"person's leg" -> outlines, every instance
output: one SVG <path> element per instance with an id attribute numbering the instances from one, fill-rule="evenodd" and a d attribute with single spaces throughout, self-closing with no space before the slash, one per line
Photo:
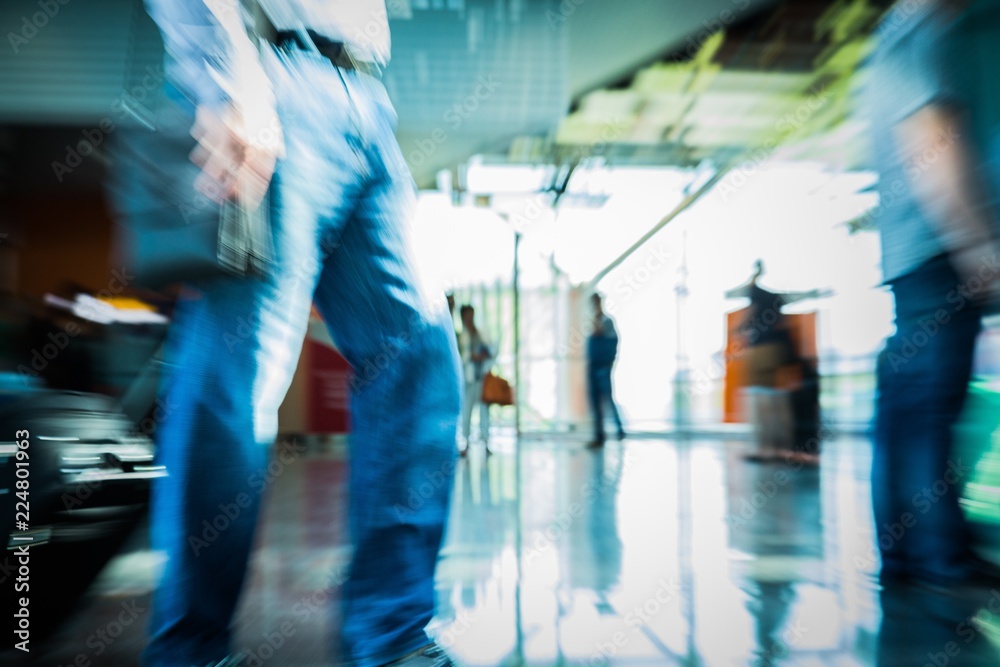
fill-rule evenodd
<path id="1" fill-rule="evenodd" d="M 311 300 L 327 249 L 322 242 L 318 211 L 331 221 L 342 217 L 356 198 L 356 176 L 321 156 L 346 149 L 344 102 L 320 104 L 287 88 L 276 70 L 279 105 L 286 141 L 286 158 L 279 163 L 272 190 L 275 268 L 267 281 L 224 280 L 200 287 L 180 304 L 173 324 L 163 393 L 172 413 L 157 432 L 158 455 L 170 474 L 153 487 L 151 533 L 153 548 L 166 552 L 168 560 L 152 605 L 150 640 L 144 659 L 152 667 L 205 664 L 221 659 L 229 651 L 230 623 L 245 575 L 262 495 L 266 492 L 268 454 L 277 434 L 277 411 L 291 381 L 308 322 Z"/>
<path id="2" fill-rule="evenodd" d="M 882 563 L 881 573 L 884 578 L 906 577 L 911 573 L 905 546 L 883 531 L 879 526 L 891 526 L 904 512 L 905 502 L 900 503 L 899 480 L 895 472 L 901 458 L 906 454 L 906 442 L 903 429 L 907 416 L 903 406 L 903 396 L 905 389 L 901 377 L 890 371 L 887 359 L 890 350 L 898 349 L 901 345 L 890 338 L 885 349 L 879 356 L 877 367 L 877 389 L 871 482 L 872 501 L 876 528 L 874 550 L 880 551 Z"/>
<path id="3" fill-rule="evenodd" d="M 607 375 L 605 383 L 603 387 L 614 424 L 615 424 L 617 437 L 620 439 L 624 439 L 624 429 L 619 410 L 614 399 L 613 389 L 613 385 L 610 371 Z"/>
<path id="4" fill-rule="evenodd" d="M 270 443 L 255 439 L 250 391 L 257 370 L 256 340 L 236 337 L 228 350 L 223 337 L 236 331 L 240 318 L 253 323 L 245 329 L 255 337 L 262 299 L 260 287 L 250 283 L 221 281 L 182 301 L 175 312 L 168 349 L 162 401 L 171 407 L 170 417 L 156 430 L 157 458 L 170 474 L 153 484 L 151 502 L 151 548 L 165 553 L 167 561 L 152 602 L 149 643 L 144 654 L 144 664 L 154 667 L 205 664 L 229 654 L 230 635 L 229 626 L 244 579 L 257 518 L 260 495 L 249 483 L 250 478 L 266 468 Z M 232 519 L 222 509 L 231 505 L 237 508 Z"/>
<path id="5" fill-rule="evenodd" d="M 762 429 L 762 423 L 759 417 L 761 396 L 757 387 L 749 386 L 742 391 L 743 399 L 743 420 L 750 425 L 752 438 L 752 448 L 751 455 L 759 455 L 763 448 L 764 436 Z"/>
<path id="6" fill-rule="evenodd" d="M 773 405 L 772 409 L 773 421 L 773 440 L 777 450 L 788 452 L 793 449 L 793 435 L 794 423 L 792 413 L 791 393 L 785 390 L 776 390 L 772 397 Z"/>
<path id="7" fill-rule="evenodd" d="M 479 401 L 479 420 L 480 436 L 482 441 L 486 446 L 488 451 L 489 436 L 490 434 L 490 406 L 481 400 L 482 394 L 480 390 Z M 483 385 L 480 381 L 480 387 Z"/>
<path id="8" fill-rule="evenodd" d="M 878 408 L 872 481 L 878 543 L 882 553 L 885 573 L 891 575 L 901 568 L 920 577 L 945 580 L 965 576 L 969 551 L 967 527 L 957 498 L 967 472 L 959 461 L 952 461 L 952 430 L 961 413 L 970 380 L 975 341 L 980 328 L 979 310 L 968 304 L 959 309 L 945 297 L 959 282 L 944 260 L 926 266 L 894 285 L 896 304 L 896 332 L 890 339 L 881 359 Z"/>
<path id="9" fill-rule="evenodd" d="M 603 409 L 601 392 L 600 387 L 600 371 L 588 365 L 588 394 L 593 424 L 593 442 L 598 443 L 604 442 L 605 438 Z"/>
<path id="10" fill-rule="evenodd" d="M 462 434 L 464 442 L 464 447 L 467 449 L 471 442 L 471 428 L 472 418 L 475 406 L 479 403 L 481 394 L 477 393 L 479 391 L 477 382 L 467 380 L 464 386 L 464 390 L 462 410 Z"/>
<path id="11" fill-rule="evenodd" d="M 326 261 L 315 300 L 340 350 L 355 369 L 374 361 L 379 370 L 357 385 L 353 395 L 350 480 L 350 532 L 354 548 L 350 576 L 342 591 L 343 621 L 341 637 L 343 659 L 360 667 L 376 667 L 401 657 L 430 642 L 424 632 L 435 611 L 434 574 L 445 527 L 456 461 L 455 440 L 462 399 L 460 365 L 454 334 L 443 296 L 434 301 L 422 286 L 411 251 L 410 217 L 415 201 L 415 189 L 393 136 L 394 114 L 381 84 L 353 73 L 347 77 L 366 140 L 364 155 L 368 184 L 358 208 L 341 235 L 342 250 Z"/>

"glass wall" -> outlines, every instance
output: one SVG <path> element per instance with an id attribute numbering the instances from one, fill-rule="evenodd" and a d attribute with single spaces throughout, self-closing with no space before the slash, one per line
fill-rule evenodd
<path id="1" fill-rule="evenodd" d="M 842 174 L 799 163 L 764 165 L 736 180 L 724 179 L 712 191 L 619 262 L 633 244 L 682 201 L 695 174 L 673 169 L 605 169 L 586 178 L 609 194 L 601 206 L 574 206 L 571 200 L 542 215 L 528 216 L 455 205 L 445 195 L 426 195 L 418 220 L 418 243 L 439 284 L 455 293 L 457 302 L 476 306 L 479 323 L 497 345 L 497 372 L 514 381 L 514 229 L 523 233 L 520 246 L 521 367 L 519 393 L 524 431 L 588 432 L 584 356 L 590 318 L 588 296 L 595 289 L 604 295 L 606 309 L 615 321 L 621 339 L 614 377 L 616 397 L 630 432 L 661 432 L 672 428 L 680 408 L 689 424 L 714 427 L 722 423 L 727 313 L 744 308 L 746 300 L 725 298 L 726 292 L 747 282 L 758 259 L 766 266 L 760 284 L 776 293 L 828 289 L 830 297 L 796 303 L 789 312 L 816 312 L 824 418 L 839 425 L 864 426 L 870 420 L 874 390 L 874 358 L 891 329 L 891 298 L 881 284 L 878 236 L 872 232 L 851 233 L 847 224 L 872 206 L 875 196 L 864 192 L 875 179 L 871 174 Z M 496 411 L 495 423 L 513 425 L 513 409 Z M 684 389 L 677 388 L 678 369 L 686 369 Z"/>

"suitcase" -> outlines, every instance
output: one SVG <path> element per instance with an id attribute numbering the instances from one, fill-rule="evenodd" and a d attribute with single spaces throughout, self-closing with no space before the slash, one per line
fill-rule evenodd
<path id="1" fill-rule="evenodd" d="M 0 562 L 0 613 L 10 619 L 20 608 L 20 598 L 28 598 L 31 645 L 53 632 L 76 607 L 76 601 L 124 543 L 147 512 L 150 482 L 166 473 L 154 460 L 154 446 L 148 435 L 140 432 L 114 399 L 102 395 L 41 390 L 0 406 L 0 543 L 4 548 Z M 29 581 L 19 581 L 20 548 L 28 545 Z"/>

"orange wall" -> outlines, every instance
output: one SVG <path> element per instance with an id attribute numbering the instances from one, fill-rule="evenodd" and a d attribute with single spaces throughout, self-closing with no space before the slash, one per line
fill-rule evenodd
<path id="1" fill-rule="evenodd" d="M 741 327 L 745 321 L 748 308 L 726 314 L 727 338 L 725 351 L 724 418 L 724 423 L 740 423 L 745 421 L 745 414 L 743 404 L 743 390 L 746 385 L 746 369 L 744 356 L 745 342 L 740 332 Z M 816 313 L 785 315 L 795 348 L 800 356 L 809 359 L 815 359 L 817 355 Z"/>

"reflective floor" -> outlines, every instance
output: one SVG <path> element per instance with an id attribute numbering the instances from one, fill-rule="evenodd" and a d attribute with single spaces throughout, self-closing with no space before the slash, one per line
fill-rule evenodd
<path id="1" fill-rule="evenodd" d="M 867 480 L 870 450 L 865 440 L 843 439 L 827 443 L 820 471 L 744 462 L 745 442 L 628 440 L 592 452 L 573 442 L 526 441 L 518 458 L 512 441 L 497 443 L 498 454 L 488 459 L 477 449 L 459 467 L 455 482 L 454 510 L 438 578 L 440 613 L 431 630 L 461 665 L 698 665 L 907 666 L 1000 665 L 1000 620 L 990 608 L 1000 611 L 1000 592 L 983 591 L 981 600 L 960 604 L 953 597 L 906 589 L 880 595 L 872 574 L 877 570 Z M 342 516 L 346 465 L 339 453 L 310 451 L 276 473 L 250 583 L 238 617 L 239 641 L 254 665 L 320 666 L 333 664 L 332 645 L 337 628 L 336 597 L 349 556 Z M 157 563 L 138 534 L 131 550 L 111 564 L 81 614 L 47 645 L 52 649 L 37 661 L 44 665 L 136 665 Z"/>

